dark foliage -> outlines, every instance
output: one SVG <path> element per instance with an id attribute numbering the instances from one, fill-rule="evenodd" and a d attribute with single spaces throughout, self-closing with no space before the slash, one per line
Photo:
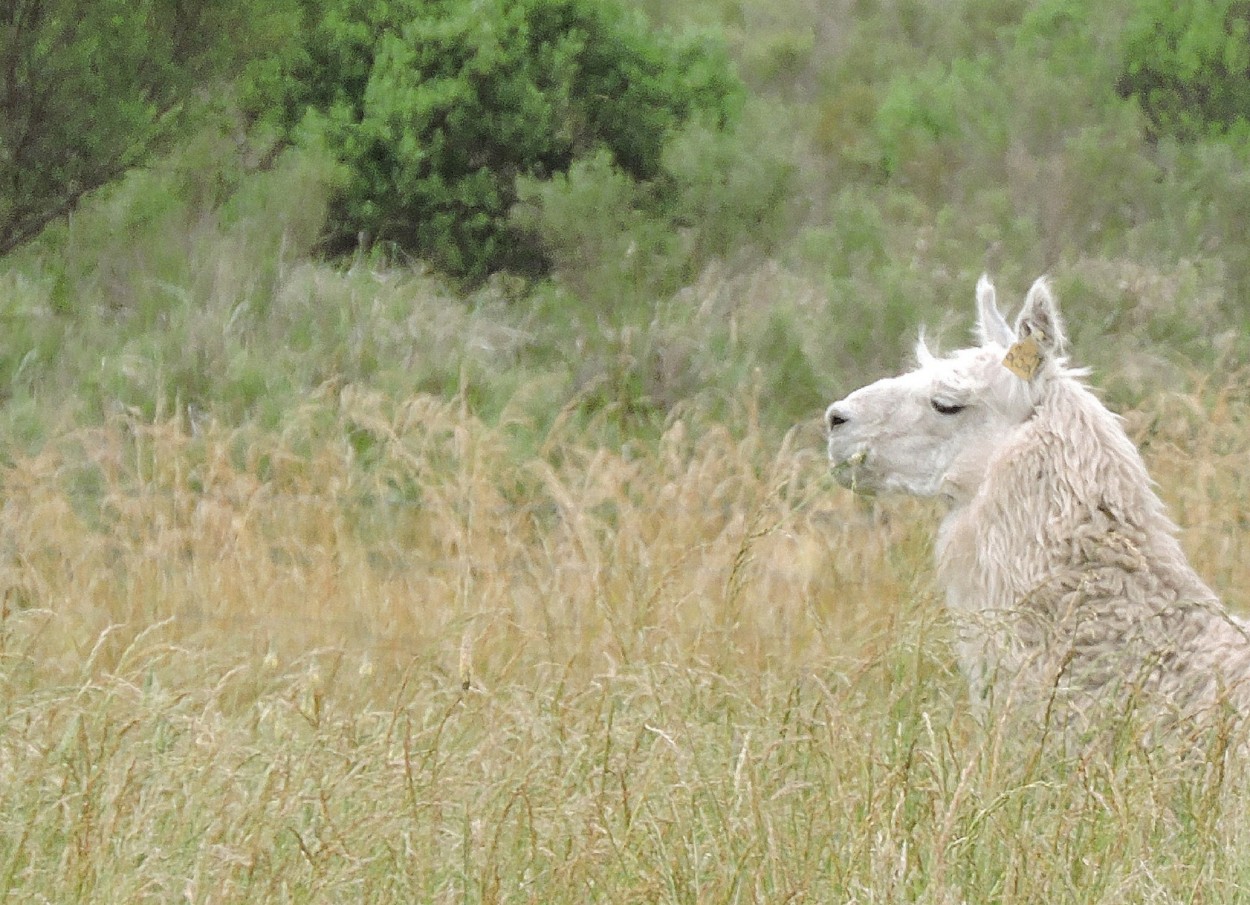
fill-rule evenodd
<path id="1" fill-rule="evenodd" d="M 502 268 L 536 273 L 548 266 L 538 245 L 508 223 L 519 176 L 543 178 L 566 171 L 574 161 L 606 148 L 616 166 L 642 181 L 660 172 L 662 149 L 674 130 L 695 117 L 721 128 L 732 119 L 741 91 L 722 48 L 714 43 L 652 31 L 636 16 L 605 0 L 401 0 L 384 4 L 367 0 L 335 0 L 324 5 L 309 3 L 304 53 L 292 67 L 280 105 L 286 130 L 293 136 L 320 141 L 346 166 L 349 176 L 331 214 L 329 245 L 342 251 L 362 238 L 393 243 L 470 282 Z"/>

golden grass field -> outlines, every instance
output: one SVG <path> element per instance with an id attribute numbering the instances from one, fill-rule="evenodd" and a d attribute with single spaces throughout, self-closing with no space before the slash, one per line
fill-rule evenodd
<path id="1" fill-rule="evenodd" d="M 1225 98 L 1237 120 L 1170 136 L 1143 106 L 1149 50 L 1125 51 L 1126 34 L 1168 25 L 1189 62 L 1234 78 L 1246 5 L 1208 4 L 1035 0 L 628 3 L 629 13 L 725 47 L 745 85 L 738 132 L 673 134 L 656 178 L 634 183 L 599 153 L 525 191 L 512 216 L 536 229 L 553 270 L 463 284 L 431 268 L 421 249 L 363 239 L 350 258 L 327 258 L 327 228 L 355 175 L 317 139 L 339 110 L 285 151 L 246 97 L 269 73 L 206 88 L 187 135 L 79 204 L 0 263 L 0 900 L 24 903 L 682 903 L 893 903 L 1047 905 L 1250 902 L 1250 775 L 1219 726 L 1184 764 L 1147 746 L 1131 715 L 1083 750 L 1001 712 L 973 720 L 931 563 L 937 504 L 852 497 L 827 476 L 819 407 L 898 364 L 922 324 L 947 349 L 966 338 L 977 275 L 989 270 L 1010 309 L 1039 274 L 1052 274 L 1074 350 L 1142 450 L 1196 568 L 1237 612 L 1250 613 L 1250 254 L 1250 160 L 1240 93 Z M 58 24 L 81 5 L 19 3 Z M 47 96 L 86 111 L 73 84 L 58 79 Z M 273 73 L 295 61 L 274 34 Z"/>
<path id="2" fill-rule="evenodd" d="M 653 449 L 585 446 L 571 419 L 560 418 L 534 451 L 517 453 L 515 418 L 485 425 L 459 400 L 420 395 L 398 400 L 355 386 L 327 385 L 275 430 L 118 414 L 98 428 L 76 429 L 3 469 L 3 619 L 0 635 L 0 887 L 8 901 L 173 902 L 1244 902 L 1250 870 L 1246 797 L 1218 764 L 1177 769 L 1128 743 L 1105 756 L 1064 757 L 998 724 L 980 728 L 967 715 L 929 560 L 936 510 L 920 503 L 858 500 L 828 482 L 815 422 L 775 439 L 759 429 L 751 397 L 739 399 L 730 425 L 676 415 Z M 1237 609 L 1246 610 L 1249 397 L 1237 375 L 1182 393 L 1155 392 L 1128 416 L 1198 568 Z"/>

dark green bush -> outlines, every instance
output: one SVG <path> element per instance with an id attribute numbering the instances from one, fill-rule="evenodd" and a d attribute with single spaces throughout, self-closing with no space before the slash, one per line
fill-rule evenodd
<path id="1" fill-rule="evenodd" d="M 574 161 L 606 149 L 615 165 L 635 179 L 646 180 L 658 174 L 668 135 L 690 119 L 705 119 L 718 128 L 732 120 L 741 90 L 722 48 L 711 42 L 650 31 L 638 17 L 604 0 L 331 0 L 322 7 L 309 1 L 313 22 L 307 30 L 305 54 L 291 72 L 284 109 L 288 128 L 314 134 L 350 169 L 350 179 L 331 215 L 329 245 L 338 251 L 350 248 L 362 233 L 418 254 L 449 273 L 475 280 L 496 269 L 546 270 L 542 251 L 508 224 L 518 176 L 544 178 L 567 171 Z"/>
<path id="2" fill-rule="evenodd" d="M 1233 132 L 1244 133 L 1250 120 L 1250 0 L 1194 0 L 1176 5 L 1169 0 L 1150 0 L 1139 5 L 1127 27 L 1123 68 L 1116 87 L 1122 96 L 1137 98 L 1156 135 L 1170 135 L 1184 140 Z"/>

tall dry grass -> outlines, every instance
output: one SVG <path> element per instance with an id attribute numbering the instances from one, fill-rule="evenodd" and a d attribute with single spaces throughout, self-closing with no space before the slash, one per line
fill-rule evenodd
<path id="1" fill-rule="evenodd" d="M 74 432 L 11 468 L 6 477 L 5 582 L 10 612 L 39 621 L 46 653 L 77 659 L 105 627 L 113 627 L 109 651 L 163 619 L 180 636 L 278 658 L 327 645 L 376 668 L 407 669 L 414 662 L 457 680 L 465 669 L 483 689 L 552 665 L 580 678 L 640 661 L 695 662 L 734 672 L 809 667 L 862 642 L 892 617 L 874 601 L 897 599 L 913 591 L 923 562 L 924 529 L 899 520 L 893 528 L 852 498 L 827 492 L 818 433 L 810 424 L 770 449 L 743 402 L 743 432 L 674 420 L 654 450 L 587 448 L 566 420 L 558 419 L 536 454 L 517 454 L 507 412 L 498 426 L 485 426 L 459 401 L 421 395 L 399 401 L 356 387 L 328 386 L 287 418 L 281 432 L 175 419 L 148 425 L 121 416 L 98 428 Z"/>
<path id="2" fill-rule="evenodd" d="M 535 449 L 514 416 L 485 425 L 460 400 L 421 396 L 398 400 L 355 386 L 327 385 L 273 430 L 175 418 L 151 423 L 120 415 L 7 465 L 0 522 L 4 599 L 0 662 L 0 891 L 23 901 L 1002 902 L 1240 901 L 1250 863 L 1242 788 L 1224 772 L 1217 738 L 1208 763 L 1180 768 L 1131 743 L 1096 757 L 1072 757 L 996 724 L 977 726 L 966 715 L 928 562 L 935 512 L 920 504 L 861 501 L 828 486 L 817 429 L 805 424 L 780 441 L 760 430 L 750 397 L 740 400 L 731 429 L 691 414 L 673 421 L 653 449 L 588 446 L 571 419 L 559 418 Z M 1161 395 L 1130 421 L 1181 521 L 1198 567 L 1237 600 L 1247 487 L 1240 464 L 1250 405 L 1232 381 L 1191 396 Z"/>

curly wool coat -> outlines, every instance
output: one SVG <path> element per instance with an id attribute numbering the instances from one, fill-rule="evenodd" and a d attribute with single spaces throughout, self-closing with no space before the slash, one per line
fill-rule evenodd
<path id="1" fill-rule="evenodd" d="M 1158 713 L 1186 721 L 1226 700 L 1243 709 L 1250 704 L 1250 638 L 1245 625 L 1228 614 L 1215 595 L 1189 565 L 1138 452 L 1113 414 L 1073 375 L 1057 368 L 1038 387 L 1034 413 L 992 457 L 978 492 L 967 504 L 952 509 L 942 525 L 937 550 L 939 572 L 961 628 L 960 655 L 976 701 L 1004 695 L 1009 698 L 1044 698 L 1065 721 L 1094 719 L 1101 709 L 1149 701 Z"/>

